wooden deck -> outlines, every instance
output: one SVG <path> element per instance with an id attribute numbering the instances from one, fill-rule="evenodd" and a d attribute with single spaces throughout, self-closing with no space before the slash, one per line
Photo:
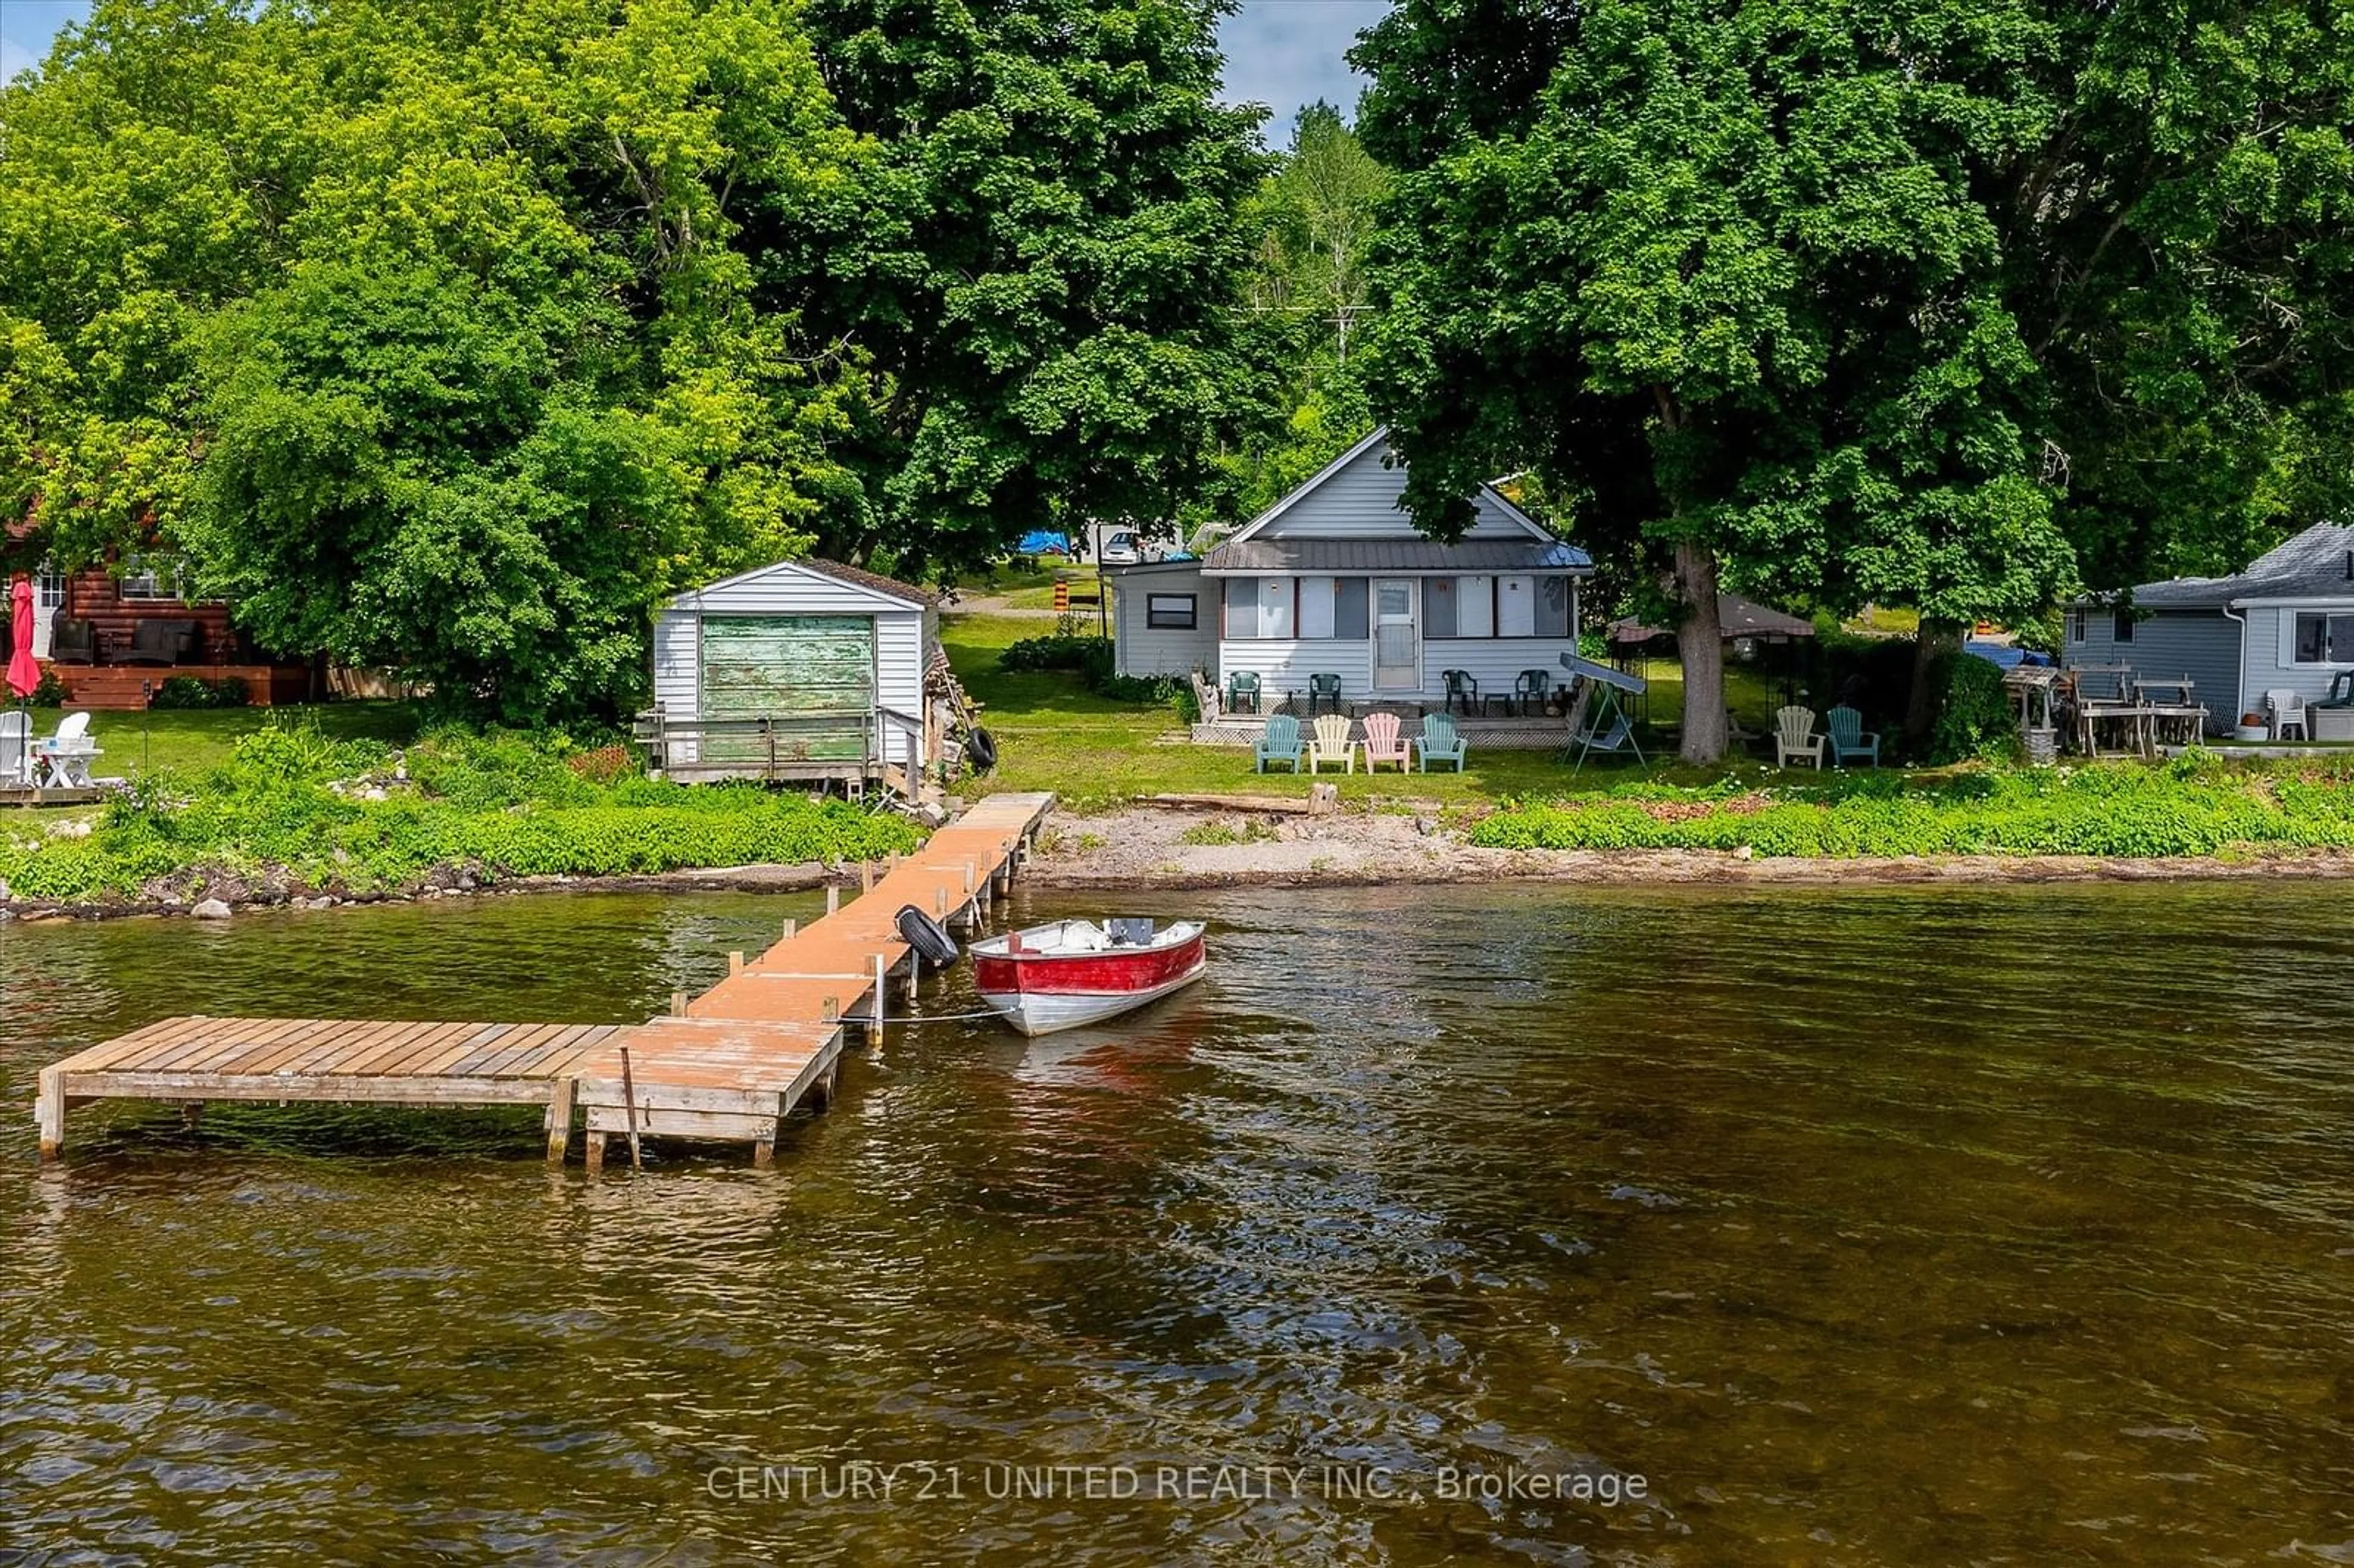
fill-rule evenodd
<path id="1" fill-rule="evenodd" d="M 729 978 L 692 1001 L 680 992 L 671 1012 L 639 1025 L 184 1017 L 165 1018 L 44 1068 L 36 1107 L 43 1160 L 62 1154 L 69 1107 L 102 1099 L 326 1101 L 424 1106 L 542 1105 L 550 1160 L 563 1160 L 576 1120 L 585 1125 L 587 1162 L 598 1169 L 610 1139 L 634 1127 L 642 1136 L 749 1142 L 759 1164 L 771 1159 L 779 1123 L 799 1104 L 831 1099 L 848 1024 L 874 1038 L 887 1023 L 890 979 L 913 991 L 918 970 L 894 922 L 908 904 L 968 930 L 982 923 L 994 896 L 1005 889 L 1055 797 L 1037 793 L 991 796 L 936 833 L 917 854 L 882 869 L 863 868 L 861 895 L 800 930 L 786 923 L 780 941 L 756 958 L 731 954 Z"/>

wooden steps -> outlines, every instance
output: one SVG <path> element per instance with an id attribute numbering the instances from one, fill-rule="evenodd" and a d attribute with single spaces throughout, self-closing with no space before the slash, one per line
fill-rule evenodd
<path id="1" fill-rule="evenodd" d="M 543 1105 L 550 1160 L 562 1160 L 576 1117 L 586 1126 L 588 1163 L 598 1169 L 612 1134 L 749 1142 L 758 1164 L 770 1160 L 780 1122 L 798 1104 L 831 1101 L 849 1022 L 877 1037 L 888 1016 L 888 980 L 896 974 L 912 991 L 918 969 L 895 922 L 907 904 L 969 928 L 981 923 L 993 896 L 1009 884 L 1027 842 L 1055 801 L 1050 793 L 991 796 L 875 882 L 861 896 L 785 938 L 750 962 L 734 954 L 728 979 L 641 1025 L 247 1018 L 169 1017 L 65 1059 L 41 1071 L 36 1111 L 44 1160 L 61 1156 L 68 1107 L 98 1099 L 337 1101 L 407 1105 Z"/>

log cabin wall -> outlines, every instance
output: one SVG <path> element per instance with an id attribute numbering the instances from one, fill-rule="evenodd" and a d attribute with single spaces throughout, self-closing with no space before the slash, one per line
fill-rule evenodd
<path id="1" fill-rule="evenodd" d="M 70 575 L 63 611 L 68 618 L 90 620 L 96 633 L 102 664 L 129 653 L 138 622 L 143 620 L 193 620 L 197 623 L 201 637 L 192 663 L 233 663 L 244 662 L 245 653 L 232 627 L 227 604 L 217 602 L 189 604 L 174 599 L 122 597 L 119 581 L 101 566 Z"/>

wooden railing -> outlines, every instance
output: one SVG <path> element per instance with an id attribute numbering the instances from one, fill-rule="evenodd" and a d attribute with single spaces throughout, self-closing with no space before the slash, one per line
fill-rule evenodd
<path id="1" fill-rule="evenodd" d="M 926 760 L 923 720 L 887 707 L 807 711 L 716 718 L 673 719 L 659 705 L 637 716 L 633 733 L 654 768 L 681 781 L 739 778 L 790 779 L 882 777 L 886 769 L 905 769 L 909 779 L 919 775 Z"/>

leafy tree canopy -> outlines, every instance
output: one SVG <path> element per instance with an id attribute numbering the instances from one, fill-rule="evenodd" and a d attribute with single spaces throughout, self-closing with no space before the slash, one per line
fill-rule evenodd
<path id="1" fill-rule="evenodd" d="M 649 609 L 683 585 L 816 546 L 911 568 L 975 561 L 1057 514 L 1164 515 L 1244 396 L 1249 373 L 1214 301 L 1232 290 L 1247 249 L 1235 213 L 1258 169 L 1248 115 L 1213 108 L 1214 8 L 1207 0 L 916 0 L 864 6 L 767 0 L 328 0 L 306 7 L 206 0 L 102 0 L 31 83 L 0 92 L 0 500 L 36 514 L 41 545 L 68 563 L 157 544 L 183 548 L 200 588 L 232 599 L 241 625 L 268 647 L 399 667 L 457 700 L 522 720 L 617 710 L 640 687 Z"/>
<path id="2" fill-rule="evenodd" d="M 1375 269 L 1374 399 L 1400 430 L 1418 521 L 1440 534 L 1462 525 L 1459 498 L 1479 475 L 1528 465 L 1606 553 L 1649 555 L 1682 618 L 1687 758 L 1711 758 L 1723 744 L 1715 589 L 1721 564 L 1744 581 L 1840 609 L 1869 599 L 1915 605 L 1931 625 L 2028 614 L 2074 585 L 2083 560 L 2150 560 L 2190 548 L 2212 525 L 2178 515 L 2226 492 L 2276 506 L 2298 471 L 2269 451 L 2316 457 L 2344 421 L 2338 410 L 2349 33 L 2312 3 L 2075 5 L 2041 0 L 1406 0 L 1357 51 L 1375 80 L 1363 119 L 1370 150 L 1403 171 Z"/>

